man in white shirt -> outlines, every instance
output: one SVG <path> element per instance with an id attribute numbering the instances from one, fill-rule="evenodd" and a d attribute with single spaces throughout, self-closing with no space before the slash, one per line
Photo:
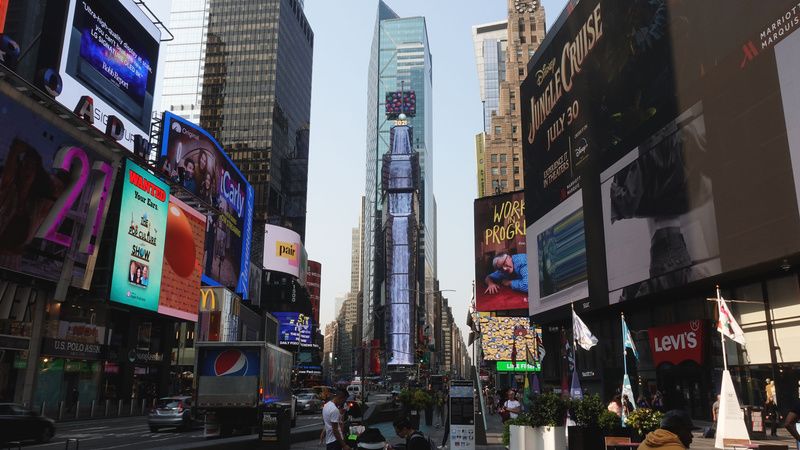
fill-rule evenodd
<path id="1" fill-rule="evenodd" d="M 324 425 L 326 450 L 352 450 L 347 444 L 344 435 L 344 430 L 341 429 L 341 418 L 340 409 L 344 403 L 347 396 L 346 391 L 340 390 L 336 392 L 333 398 L 324 405 L 322 414 Z"/>
<path id="2" fill-rule="evenodd" d="M 521 411 L 521 404 L 515 397 L 515 393 L 513 389 L 509 389 L 507 393 L 507 399 L 504 403 L 501 409 L 503 411 L 508 411 L 510 419 L 516 419 Z"/>

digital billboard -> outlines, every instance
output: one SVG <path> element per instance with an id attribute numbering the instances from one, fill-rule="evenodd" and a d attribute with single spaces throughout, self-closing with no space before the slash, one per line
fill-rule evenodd
<path id="1" fill-rule="evenodd" d="M 669 2 L 593 0 L 571 3 L 529 63 L 529 75 L 521 86 L 526 186 L 527 222 L 533 226 L 572 211 L 577 203 L 593 201 L 583 212 L 586 243 L 593 243 L 586 264 L 594 274 L 605 268 L 607 277 L 588 277 L 592 300 L 606 296 L 611 303 L 633 299 L 784 257 L 800 252 L 800 208 L 797 191 L 800 184 L 800 134 L 798 130 L 800 85 L 796 80 L 800 50 L 800 12 L 792 1 L 760 2 L 753 0 L 732 3 L 719 0 L 699 2 Z M 555 303 L 531 310 L 534 314 L 560 304 Z"/>
<path id="2" fill-rule="evenodd" d="M 311 303 L 313 323 L 319 325 L 319 315 L 321 286 L 321 275 L 322 265 L 319 261 L 308 260 L 308 270 L 306 278 L 307 279 L 306 286 L 309 293 L 309 298 Z"/>
<path id="3" fill-rule="evenodd" d="M 475 199 L 474 206 L 476 305 L 478 311 L 488 311 L 528 309 L 528 258 L 526 247 L 525 201 L 523 191 Z"/>
<path id="4" fill-rule="evenodd" d="M 265 235 L 264 242 L 264 246 L 263 265 L 265 269 L 285 273 L 295 277 L 299 277 L 302 271 L 304 274 L 306 270 L 303 266 L 307 259 L 304 259 L 305 251 L 299 234 L 286 228 L 267 224 L 264 230 Z M 304 284 L 306 280 L 303 278 L 302 283 Z"/>
<path id="5" fill-rule="evenodd" d="M 207 224 L 205 262 L 203 280 L 206 284 L 228 286 L 246 298 L 248 293 L 254 193 L 253 188 L 217 142 L 209 133 L 198 126 L 170 112 L 165 112 L 163 118 L 163 129 L 160 168 L 165 175 L 220 211 L 208 217 Z"/>
<path id="6" fill-rule="evenodd" d="M 293 312 L 276 312 L 272 313 L 279 322 L 279 333 L 278 337 L 280 345 L 298 345 L 302 347 L 308 347 L 313 346 L 313 325 L 310 317 L 301 313 Z"/>
<path id="7" fill-rule="evenodd" d="M 408 117 L 414 117 L 416 114 L 416 96 L 415 91 L 396 91 L 392 92 L 386 92 L 385 97 L 385 101 L 386 117 L 389 119 L 397 119 L 400 114 L 404 114 Z"/>
<path id="8" fill-rule="evenodd" d="M 4 87 L 0 91 L 0 121 L 4 124 L 0 129 L 0 266 L 9 270 L 47 280 L 58 281 L 66 258 L 73 259 L 72 282 L 74 286 L 88 288 L 91 281 L 93 262 L 106 217 L 115 173 L 111 160 L 104 158 L 76 139 L 57 122 L 57 118 L 26 99 L 15 100 L 8 96 Z"/>
<path id="9" fill-rule="evenodd" d="M 531 327 L 528 317 L 499 317 L 481 316 L 480 321 L 481 344 L 483 355 L 483 359 L 489 361 L 512 361 L 512 351 L 516 348 L 516 361 L 526 361 L 526 349 L 535 355 L 536 348 L 535 329 Z M 540 334 L 541 329 L 537 329 Z"/>
<path id="10" fill-rule="evenodd" d="M 175 197 L 170 197 L 166 229 L 163 271 L 158 313 L 196 322 L 199 303 L 205 239 L 206 223 L 205 216 Z"/>
<path id="11" fill-rule="evenodd" d="M 119 213 L 119 227 L 117 233 L 110 294 L 110 300 L 132 306 L 157 312 L 159 301 L 169 201 L 169 186 L 143 168 L 128 160 L 123 171 L 121 202 Z"/>
<path id="12" fill-rule="evenodd" d="M 116 116 L 124 127 L 120 143 L 130 150 L 134 149 L 134 134 L 148 140 L 154 97 L 161 32 L 131 0 L 71 0 L 69 4 L 60 70 L 64 89 L 56 99 L 72 111 L 80 107 L 82 96 L 92 97 L 92 114 L 94 126 L 104 132 L 110 115 Z"/>

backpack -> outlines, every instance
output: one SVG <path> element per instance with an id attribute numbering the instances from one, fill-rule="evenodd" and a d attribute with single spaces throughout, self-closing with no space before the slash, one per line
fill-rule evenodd
<path id="1" fill-rule="evenodd" d="M 417 430 L 413 433 L 409 437 L 406 448 L 410 447 L 410 443 L 412 439 L 419 438 L 424 439 L 427 443 L 430 450 L 437 450 L 437 448 L 434 444 L 430 439 L 429 437 L 425 436 L 422 432 Z"/>

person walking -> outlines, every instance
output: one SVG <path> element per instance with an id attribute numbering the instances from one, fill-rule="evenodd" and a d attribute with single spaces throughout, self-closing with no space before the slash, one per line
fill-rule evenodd
<path id="1" fill-rule="evenodd" d="M 345 390 L 338 390 L 331 400 L 324 405 L 322 414 L 325 436 L 325 442 L 326 450 L 352 450 L 347 444 L 342 424 L 342 414 L 340 410 L 344 404 L 347 394 Z"/>
<path id="2" fill-rule="evenodd" d="M 443 391 L 438 391 L 436 394 L 436 428 L 438 428 L 445 423 L 445 407 L 447 402 L 447 398 Z"/>
<path id="3" fill-rule="evenodd" d="M 503 404 L 500 410 L 501 417 L 504 417 L 504 422 L 511 419 L 516 419 L 521 412 L 521 404 L 516 398 L 515 393 L 512 389 L 508 389 L 507 394 L 507 400 Z M 505 418 L 506 412 L 507 414 L 507 418 Z"/>
<path id="4" fill-rule="evenodd" d="M 768 398 L 764 406 L 764 411 L 766 420 L 770 423 L 771 434 L 772 438 L 777 436 L 777 430 L 780 418 L 780 414 L 776 403 L 774 398 Z"/>
<path id="5" fill-rule="evenodd" d="M 393 426 L 398 437 L 405 439 L 405 450 L 431 450 L 432 446 L 429 439 L 420 431 L 415 429 L 411 423 L 410 419 L 406 417 L 402 417 L 397 419 L 393 422 Z"/>

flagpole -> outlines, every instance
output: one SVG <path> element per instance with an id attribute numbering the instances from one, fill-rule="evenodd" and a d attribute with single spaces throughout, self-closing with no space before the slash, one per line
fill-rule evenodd
<path id="1" fill-rule="evenodd" d="M 573 353 L 573 371 L 577 374 L 577 337 L 575 331 L 575 317 L 574 304 L 570 303 L 571 308 L 572 312 L 572 323 L 573 345 L 572 349 Z"/>
<path id="2" fill-rule="evenodd" d="M 623 333 L 623 337 L 622 341 L 623 345 L 623 354 L 624 372 L 626 375 L 628 374 L 627 369 L 627 347 L 625 343 L 626 339 L 626 337 L 624 334 L 624 313 L 621 312 L 621 328 Z"/>
<path id="3" fill-rule="evenodd" d="M 727 356 L 725 346 L 725 334 L 720 331 L 720 335 L 722 351 L 724 367 L 724 371 L 728 371 L 727 362 Z M 720 326 L 722 317 L 721 316 L 721 304 L 722 300 L 719 287 L 717 284 L 716 289 L 717 296 L 718 316 L 718 327 Z"/>

